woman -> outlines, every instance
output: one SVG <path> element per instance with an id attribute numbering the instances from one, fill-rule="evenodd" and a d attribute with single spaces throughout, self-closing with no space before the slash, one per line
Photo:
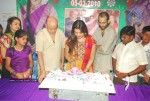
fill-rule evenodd
<path id="1" fill-rule="evenodd" d="M 89 35 L 88 36 L 88 31 L 87 27 L 83 21 L 81 20 L 76 20 L 73 24 L 72 28 L 71 35 L 66 42 L 65 49 L 65 57 L 68 61 L 67 65 L 66 66 L 66 70 L 70 70 L 71 68 L 75 67 L 82 70 L 84 72 L 93 72 L 93 64 L 96 48 L 96 44 L 94 39 Z"/>
<path id="2" fill-rule="evenodd" d="M 9 78 L 10 76 L 9 72 L 5 69 L 5 60 L 6 50 L 10 47 L 14 46 L 14 38 L 13 38 L 16 31 L 20 29 L 21 27 L 21 22 L 19 18 L 17 17 L 10 17 L 7 21 L 7 26 L 4 34 L 0 39 L 1 49 L 1 53 L 3 61 L 2 72 L 2 78 Z"/>

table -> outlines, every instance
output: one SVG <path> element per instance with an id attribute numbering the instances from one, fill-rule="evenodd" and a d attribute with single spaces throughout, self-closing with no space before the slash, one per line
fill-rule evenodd
<path id="1" fill-rule="evenodd" d="M 55 100 L 56 99 L 50 99 L 48 95 L 48 89 L 38 89 L 39 83 L 34 81 L 35 82 L 27 81 L 10 81 L 7 79 L 0 79 L 0 101 L 4 100 L 19 101 L 70 101 L 68 100 L 63 100 L 59 99 Z M 126 91 L 124 90 L 124 86 L 122 85 L 115 85 L 116 93 L 115 95 L 109 95 L 109 101 L 150 101 L 150 86 L 130 86 L 128 90 Z"/>

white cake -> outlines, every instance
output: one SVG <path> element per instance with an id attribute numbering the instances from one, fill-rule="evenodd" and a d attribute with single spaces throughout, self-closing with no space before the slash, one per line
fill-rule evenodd
<path id="1" fill-rule="evenodd" d="M 60 70 L 54 71 L 48 74 L 47 76 L 42 82 L 39 86 L 39 88 L 48 88 L 49 90 L 49 97 L 55 99 L 61 99 L 79 101 L 108 101 L 109 98 L 108 97 L 109 93 L 115 93 L 114 85 L 113 84 L 108 74 L 96 73 L 83 73 L 82 71 L 75 68 L 74 67 L 71 71 L 63 72 Z"/>
<path id="2" fill-rule="evenodd" d="M 71 71 L 64 72 L 60 71 L 62 70 L 58 70 L 56 71 L 51 72 L 53 73 L 49 73 L 45 79 L 39 87 L 42 88 L 52 88 L 61 89 L 76 90 L 89 91 L 100 92 L 115 93 L 114 87 L 112 81 L 111 81 L 109 76 L 108 74 L 96 73 L 85 73 L 81 72 L 81 71 L 77 73 L 78 72 L 69 72 Z"/>

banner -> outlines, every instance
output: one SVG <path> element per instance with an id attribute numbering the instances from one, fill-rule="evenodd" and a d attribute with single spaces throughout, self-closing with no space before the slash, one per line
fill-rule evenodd
<path id="1" fill-rule="evenodd" d="M 65 34 L 66 37 L 69 37 L 73 22 L 78 19 L 84 20 L 88 28 L 89 34 L 93 34 L 97 27 L 98 27 L 98 23 L 97 18 L 98 20 L 98 14 L 103 11 L 105 11 L 109 13 L 110 17 L 110 22 L 111 26 L 115 29 L 116 33 L 116 37 L 118 37 L 120 29 L 126 25 L 125 18 L 125 12 L 128 6 L 127 5 L 126 0 L 121 0 L 123 1 L 117 0 L 17 0 L 17 13 L 20 18 L 21 18 L 24 30 L 28 30 L 29 35 L 30 39 L 29 40 L 31 45 L 34 45 L 35 41 L 35 39 L 34 39 L 38 31 L 42 29 L 45 25 L 46 19 L 48 16 L 55 16 L 58 20 L 59 24 L 59 28 L 63 30 Z"/>

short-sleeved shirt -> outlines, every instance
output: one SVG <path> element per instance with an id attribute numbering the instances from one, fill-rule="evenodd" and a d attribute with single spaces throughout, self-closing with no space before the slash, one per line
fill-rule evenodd
<path id="1" fill-rule="evenodd" d="M 150 76 L 150 41 L 148 44 L 144 46 L 140 43 L 142 43 L 142 41 L 138 43 L 143 47 L 143 48 L 145 51 L 147 57 L 148 63 L 148 65 L 146 67 L 147 71 L 146 69 L 148 75 Z M 140 76 L 142 76 L 141 74 Z"/>
<path id="2" fill-rule="evenodd" d="M 62 49 L 63 48 L 65 47 L 65 41 L 66 39 L 64 34 L 62 30 L 58 29 L 57 29 L 55 37 L 55 41 L 54 43 L 49 33 L 45 27 L 44 29 L 43 29 L 37 34 L 36 39 L 36 51 L 41 52 L 42 52 L 44 61 L 45 70 L 48 71 L 52 71 L 57 68 L 60 68 L 61 59 Z"/>
<path id="3" fill-rule="evenodd" d="M 117 45 L 112 55 L 113 58 L 117 60 L 116 64 L 116 68 L 119 72 L 128 73 L 136 69 L 137 68 L 141 65 L 146 65 L 148 63 L 147 60 L 145 50 L 144 52 L 143 47 L 138 44 L 134 41 L 131 41 L 131 42 L 125 45 L 122 42 Z M 132 75 L 134 76 L 130 76 L 130 82 L 137 82 L 137 75 Z"/>
<path id="4" fill-rule="evenodd" d="M 9 48 L 6 52 L 6 57 L 10 57 L 11 59 L 11 65 L 12 69 L 16 71 L 17 72 L 23 72 L 27 71 L 28 68 L 29 70 L 29 57 L 28 57 L 31 52 L 31 50 L 30 46 L 26 46 L 22 49 L 24 50 L 19 51 L 14 49 L 16 48 L 13 47 Z"/>

